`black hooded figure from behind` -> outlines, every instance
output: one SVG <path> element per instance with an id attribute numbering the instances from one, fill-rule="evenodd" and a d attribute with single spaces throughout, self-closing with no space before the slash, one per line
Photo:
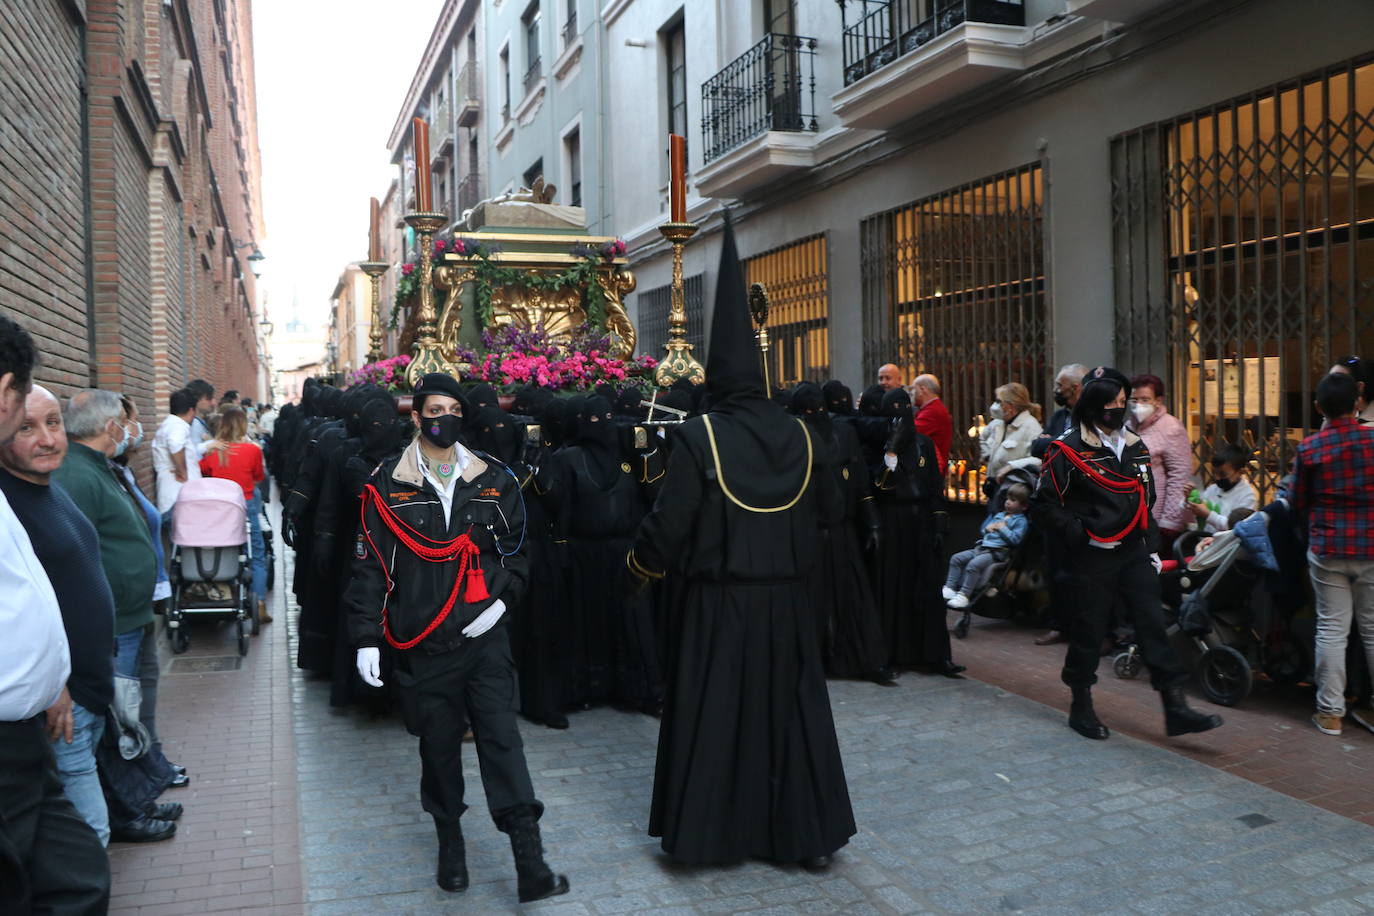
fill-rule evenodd
<path id="1" fill-rule="evenodd" d="M 883 543 L 874 555 L 873 578 L 890 665 L 958 677 L 963 668 L 952 663 L 945 604 L 940 591 L 945 569 L 943 537 L 948 525 L 943 481 L 933 441 L 915 430 L 910 400 L 904 388 L 895 388 L 883 395 L 879 410 L 889 434 L 873 471 L 876 501 L 882 525 Z"/>
<path id="2" fill-rule="evenodd" d="M 766 397 L 745 299 L 745 285 L 727 218 L 706 372 L 710 411 L 677 427 L 662 489 L 624 564 L 640 579 L 668 578 L 666 689 L 649 829 L 671 856 L 688 863 L 730 863 L 753 857 L 820 868 L 856 832 L 818 647 L 807 576 L 817 557 L 821 522 L 840 513 L 840 495 L 813 437 L 801 421 L 786 414 Z"/>
<path id="3" fill-rule="evenodd" d="M 645 596 L 627 596 L 619 585 L 624 556 L 647 510 L 632 465 L 622 459 L 611 405 L 603 396 L 595 394 L 582 400 L 571 445 L 554 454 L 537 479 L 556 531 L 566 544 L 569 608 L 568 643 L 562 648 L 570 666 L 565 702 L 568 707 L 610 701 L 657 713 L 660 691 L 651 606 Z"/>
<path id="4" fill-rule="evenodd" d="M 831 677 L 867 678 L 885 686 L 896 686 L 887 667 L 887 654 L 864 553 L 878 550 L 881 544 L 881 524 L 858 437 L 851 422 L 834 422 L 823 400 L 822 389 L 809 382 L 801 382 L 793 392 L 792 411 L 807 423 L 819 447 L 824 444 L 830 471 L 843 496 L 841 514 L 825 520 L 816 564 L 811 568 L 811 593 L 815 602 L 816 624 L 826 670 Z"/>

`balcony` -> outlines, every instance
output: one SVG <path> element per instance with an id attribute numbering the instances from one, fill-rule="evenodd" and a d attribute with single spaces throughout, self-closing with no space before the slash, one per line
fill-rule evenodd
<path id="1" fill-rule="evenodd" d="M 557 80 L 564 81 L 570 78 L 577 70 L 583 51 L 583 40 L 580 32 L 576 9 L 572 8 L 568 13 L 568 17 L 561 29 L 561 50 L 553 64 L 552 71 Z"/>
<path id="2" fill-rule="evenodd" d="M 538 86 L 543 74 L 541 58 L 535 57 L 524 76 L 523 81 L 524 92 L 527 97 L 533 93 Z"/>
<path id="3" fill-rule="evenodd" d="M 832 97 L 834 111 L 845 126 L 883 129 L 891 127 L 936 104 L 969 91 L 996 78 L 1026 69 L 1029 44 L 1022 0 L 861 0 L 859 20 L 843 28 L 843 88 Z"/>
<path id="4" fill-rule="evenodd" d="M 570 47 L 574 44 L 578 37 L 578 20 L 575 6 L 569 9 L 567 19 L 562 29 L 562 41 L 565 48 Z"/>
<path id="5" fill-rule="evenodd" d="M 705 196 L 730 197 L 766 183 L 789 171 L 813 165 L 814 134 L 818 129 L 814 100 L 815 90 L 814 61 L 818 41 L 807 37 L 771 33 L 702 85 L 703 167 L 697 177 L 698 190 Z"/>
<path id="6" fill-rule="evenodd" d="M 478 80 L 478 69 L 476 61 L 469 59 L 460 70 L 455 88 L 458 127 L 472 127 L 476 122 L 480 112 L 480 88 Z"/>
<path id="7" fill-rule="evenodd" d="M 482 199 L 482 185 L 480 173 L 472 171 L 460 180 L 457 189 L 457 203 L 458 213 L 461 214 L 475 207 Z"/>
<path id="8" fill-rule="evenodd" d="M 437 142 L 433 154 L 436 158 L 447 155 L 453 148 L 455 131 L 452 119 L 452 111 L 449 103 L 446 99 L 437 106 L 433 115 L 432 132 Z"/>

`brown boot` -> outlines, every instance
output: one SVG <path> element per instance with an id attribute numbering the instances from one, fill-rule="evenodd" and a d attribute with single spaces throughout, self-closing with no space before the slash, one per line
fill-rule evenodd
<path id="1" fill-rule="evenodd" d="M 268 613 L 265 600 L 259 599 L 257 608 L 259 623 L 266 624 L 274 622 L 272 616 Z"/>

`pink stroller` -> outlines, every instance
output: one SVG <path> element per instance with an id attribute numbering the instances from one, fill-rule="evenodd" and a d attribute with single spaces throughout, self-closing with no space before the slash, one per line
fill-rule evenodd
<path id="1" fill-rule="evenodd" d="M 185 624 L 188 615 L 232 616 L 236 626 L 240 656 L 247 654 L 250 636 L 258 633 L 259 622 L 250 591 L 251 573 L 251 544 L 243 491 L 235 481 L 213 478 L 187 480 L 181 490 L 173 510 L 171 531 L 173 546 L 170 574 L 172 593 L 167 612 L 167 624 L 174 653 L 183 653 L 190 644 Z"/>

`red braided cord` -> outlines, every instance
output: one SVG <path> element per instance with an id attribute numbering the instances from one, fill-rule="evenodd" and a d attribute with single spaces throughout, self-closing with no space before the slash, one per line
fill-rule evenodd
<path id="1" fill-rule="evenodd" d="M 1055 449 L 1083 473 L 1090 480 L 1109 492 L 1121 494 L 1133 493 L 1137 498 L 1137 508 L 1131 520 L 1126 527 L 1113 536 L 1100 536 L 1084 527 L 1085 531 L 1091 539 L 1103 543 L 1118 542 L 1138 527 L 1148 527 L 1148 506 L 1143 482 L 1139 478 L 1123 475 L 1109 468 L 1104 469 L 1090 463 L 1076 452 L 1059 441 L 1051 442 L 1049 449 Z M 1044 463 L 1048 466 L 1052 456 L 1048 448 Z"/>
<path id="2" fill-rule="evenodd" d="M 456 603 L 460 585 L 467 575 L 473 559 L 480 557 L 480 551 L 467 533 L 446 541 L 437 541 L 411 529 L 393 513 L 372 484 L 364 486 L 361 503 L 363 533 L 382 567 L 387 580 L 388 593 L 391 589 L 392 579 L 366 525 L 366 511 L 370 500 L 375 506 L 379 516 L 394 536 L 416 555 L 429 562 L 446 562 L 457 558 L 461 562 L 450 595 L 436 616 L 417 637 L 405 642 L 398 641 L 389 630 L 388 611 L 385 602 L 382 611 L 382 630 L 387 642 L 396 649 L 409 649 L 419 644 L 439 627 L 451 612 Z M 430 547 L 419 544 L 420 539 L 440 546 Z"/>

